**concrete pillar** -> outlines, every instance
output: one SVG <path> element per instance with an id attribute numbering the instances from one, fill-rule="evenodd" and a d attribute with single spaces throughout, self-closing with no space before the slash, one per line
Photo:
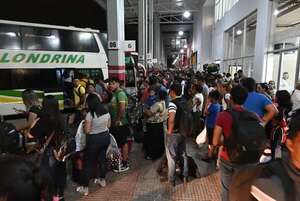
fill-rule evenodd
<path id="1" fill-rule="evenodd" d="M 108 37 L 108 41 L 118 41 L 119 45 L 120 48 L 116 50 L 109 50 L 108 53 L 108 65 L 109 77 L 116 77 L 120 79 L 121 80 L 125 80 L 125 56 L 124 52 L 122 48 L 122 44 L 124 40 L 125 36 L 124 23 L 124 0 L 110 0 L 108 1 L 107 2 L 107 15 Z"/>
<path id="2" fill-rule="evenodd" d="M 160 18 L 159 13 L 155 13 L 155 17 L 154 20 L 155 18 L 154 22 L 155 20 L 154 27 L 154 45 L 153 58 L 156 58 L 158 62 L 158 64 L 160 63 L 161 49 L 161 42 L 160 44 L 161 40 L 160 23 Z"/>
<path id="3" fill-rule="evenodd" d="M 153 44 L 154 46 L 153 41 L 153 1 L 155 0 L 148 0 L 149 2 L 149 35 L 148 33 L 149 37 L 149 48 L 148 46 L 149 51 L 148 52 L 151 56 L 152 59 L 153 57 Z"/>
<path id="4" fill-rule="evenodd" d="M 147 0 L 139 0 L 138 3 L 138 41 L 138 45 L 139 63 L 140 63 L 144 65 L 146 68 L 146 34 L 146 16 L 145 11 L 146 7 L 145 2 Z"/>
<path id="5" fill-rule="evenodd" d="M 265 53 L 267 52 L 269 40 L 269 36 L 270 32 L 272 29 L 271 25 L 273 16 L 272 9 L 272 2 L 270 1 L 259 1 L 259 4 L 257 14 L 257 20 L 256 35 L 255 50 L 254 65 L 254 69 L 253 76 L 256 80 L 257 82 L 261 82 L 265 81 L 266 63 L 266 57 Z"/>
<path id="6" fill-rule="evenodd" d="M 202 12 L 195 12 L 197 13 L 193 13 L 194 24 L 193 25 L 193 48 L 192 48 L 194 52 L 197 52 L 197 63 L 194 67 L 195 70 L 201 70 L 201 43 L 202 25 Z"/>

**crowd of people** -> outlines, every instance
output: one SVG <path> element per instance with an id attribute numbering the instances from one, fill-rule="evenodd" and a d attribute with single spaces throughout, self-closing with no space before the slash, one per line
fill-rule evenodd
<path id="1" fill-rule="evenodd" d="M 220 171 L 221 193 L 222 201 L 267 200 L 266 196 L 275 200 L 300 200 L 300 168 L 300 123 L 300 83 L 293 91 L 277 90 L 273 81 L 266 83 L 258 83 L 252 78 L 244 76 L 243 71 L 239 70 L 235 75 L 187 71 L 150 71 L 147 77 L 139 79 L 137 98 L 142 115 L 138 117 L 138 125 L 133 125 L 129 115 L 129 96 L 122 81 L 116 78 L 111 78 L 105 81 L 98 79 L 94 81 L 88 78 L 72 80 L 73 84 L 66 77 L 67 95 L 73 101 L 74 109 L 72 115 L 62 115 L 57 101 L 54 96 L 45 96 L 41 105 L 33 90 L 26 90 L 22 93 L 26 111 L 17 111 L 26 113 L 27 123 L 15 129 L 24 133 L 26 157 L 33 160 L 35 164 L 19 156 L 3 155 L 0 159 L 0 177 L 5 179 L 0 180 L 0 199 L 19 201 L 28 195 L 28 200 L 52 200 L 52 195 L 58 200 L 64 200 L 64 193 L 67 175 L 66 161 L 71 161 L 73 166 L 73 180 L 78 184 L 76 191 L 83 195 L 89 195 L 89 184 L 91 179 L 102 187 L 106 186 L 106 174 L 108 170 L 107 152 L 115 138 L 120 154 L 118 166 L 112 166 L 113 171 L 119 173 L 129 170 L 130 139 L 132 135 L 142 139 L 145 160 L 155 160 L 165 156 L 168 169 L 167 180 L 171 186 L 176 186 L 176 168 L 180 169 L 184 185 L 189 180 L 189 167 L 188 154 L 186 149 L 187 139 L 195 139 L 201 135 L 206 135 L 207 155 L 201 160 L 212 163 L 216 163 Z M 72 128 L 85 135 L 83 147 L 77 148 L 83 142 L 76 142 Z M 14 175 L 16 183 L 11 182 L 12 178 L 6 176 L 15 171 L 19 173 Z M 23 197 L 15 193 L 18 189 L 23 193 Z M 141 133 L 135 126 L 141 127 Z"/>

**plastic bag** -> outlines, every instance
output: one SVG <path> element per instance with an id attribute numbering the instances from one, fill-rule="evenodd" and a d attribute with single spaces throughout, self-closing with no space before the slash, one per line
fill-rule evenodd
<path id="1" fill-rule="evenodd" d="M 207 140 L 207 133 L 206 126 L 202 131 L 197 137 L 196 139 L 196 143 L 199 145 L 205 144 Z"/>
<path id="2" fill-rule="evenodd" d="M 86 134 L 84 132 L 84 121 L 81 121 L 78 127 L 75 138 L 76 144 L 76 150 L 75 150 L 76 152 L 81 151 L 85 148 L 86 144 Z"/>

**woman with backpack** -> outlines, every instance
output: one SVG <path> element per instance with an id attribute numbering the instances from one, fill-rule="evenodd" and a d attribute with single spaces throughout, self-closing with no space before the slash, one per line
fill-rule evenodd
<path id="1" fill-rule="evenodd" d="M 52 177 L 54 182 L 54 192 L 56 197 L 60 200 L 64 200 L 64 190 L 66 186 L 66 170 L 65 155 L 67 151 L 71 147 L 67 147 L 68 142 L 67 135 L 68 132 L 67 121 L 60 113 L 58 101 L 54 96 L 50 95 L 44 97 L 42 104 L 42 109 L 41 113 L 40 118 L 35 121 L 31 128 L 29 132 L 29 136 L 36 139 L 40 145 L 41 149 L 38 151 L 42 154 L 40 158 L 38 158 L 37 163 L 40 163 L 42 171 L 45 171 L 45 173 Z"/>

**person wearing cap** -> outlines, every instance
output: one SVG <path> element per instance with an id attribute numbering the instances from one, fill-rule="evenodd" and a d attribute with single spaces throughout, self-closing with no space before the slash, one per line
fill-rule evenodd
<path id="1" fill-rule="evenodd" d="M 123 159 L 121 167 L 119 167 L 119 169 L 113 171 L 118 172 L 123 172 L 129 170 L 128 157 L 128 152 L 129 152 L 127 139 L 130 134 L 130 130 L 128 124 L 128 120 L 126 112 L 126 108 L 128 107 L 128 99 L 125 92 L 124 91 L 120 86 L 120 80 L 117 78 L 110 78 L 108 81 L 109 85 L 109 89 L 112 91 L 113 95 L 110 104 L 110 109 L 112 124 L 110 131 L 115 138 L 119 147 L 122 149 L 122 155 Z"/>

